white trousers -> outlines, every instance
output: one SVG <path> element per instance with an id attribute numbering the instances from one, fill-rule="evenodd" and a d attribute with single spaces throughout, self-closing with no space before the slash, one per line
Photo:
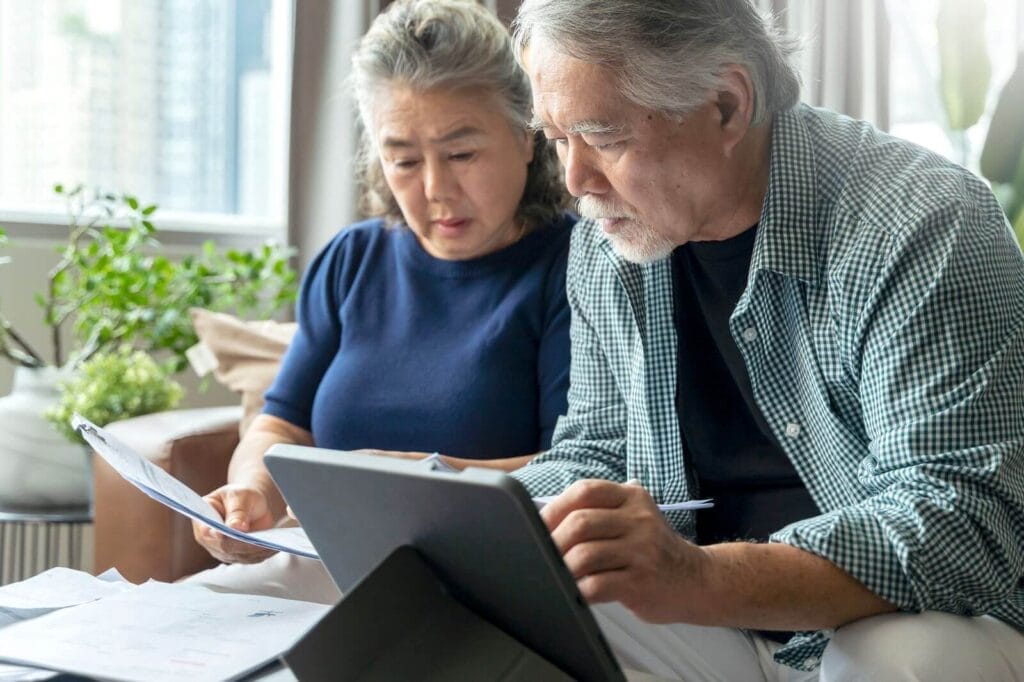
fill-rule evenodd
<path id="1" fill-rule="evenodd" d="M 205 586 L 216 591 L 235 593 L 255 594 L 329 604 L 333 604 L 340 600 L 341 594 L 321 561 L 297 556 L 283 552 L 278 552 L 260 563 L 252 564 L 222 564 L 186 578 L 181 581 Z"/>
<path id="2" fill-rule="evenodd" d="M 1024 633 L 992 617 L 970 618 L 937 612 L 889 614 L 867 618 L 838 629 L 824 653 L 819 669 L 809 674 L 774 663 L 773 655 L 782 645 L 742 630 L 678 624 L 654 625 L 640 621 L 620 604 L 603 604 L 592 609 L 612 649 L 622 666 L 672 680 L 738 682 L 787 682 L 819 680 L 827 682 L 962 682 L 966 681 L 1009 682 L 1024 680 Z"/>

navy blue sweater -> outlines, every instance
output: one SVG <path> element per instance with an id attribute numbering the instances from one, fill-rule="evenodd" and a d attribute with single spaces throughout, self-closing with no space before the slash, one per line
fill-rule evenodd
<path id="1" fill-rule="evenodd" d="M 311 264 L 304 278 L 297 308 L 299 328 L 275 381 L 267 393 L 264 411 L 311 431 L 317 446 L 334 449 L 374 448 L 407 451 L 435 451 L 459 457 L 485 459 L 526 455 L 549 447 L 557 417 L 565 412 L 570 360 L 569 311 L 565 293 L 565 276 L 572 218 L 565 217 L 498 252 L 466 261 L 445 261 L 428 255 L 407 228 L 386 228 L 380 220 L 361 222 L 341 231 Z"/>

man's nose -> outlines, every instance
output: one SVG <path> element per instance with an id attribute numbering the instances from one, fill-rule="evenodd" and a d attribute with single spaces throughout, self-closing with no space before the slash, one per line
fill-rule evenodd
<path id="1" fill-rule="evenodd" d="M 456 177 L 447 164 L 441 161 L 427 161 L 424 165 L 424 176 L 423 181 L 425 198 L 429 201 L 442 201 L 450 199 L 458 194 L 458 183 Z"/>
<path id="2" fill-rule="evenodd" d="M 604 194 L 609 188 L 608 180 L 593 162 L 589 148 L 585 144 L 577 143 L 570 141 L 564 154 L 563 161 L 565 172 L 565 183 L 568 190 L 573 196 L 578 198 L 590 194 Z"/>

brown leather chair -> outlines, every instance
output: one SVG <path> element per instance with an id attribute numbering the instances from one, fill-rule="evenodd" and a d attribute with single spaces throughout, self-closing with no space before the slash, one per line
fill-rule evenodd
<path id="1" fill-rule="evenodd" d="M 97 574 L 112 567 L 117 568 L 125 578 L 133 582 L 141 582 L 151 578 L 162 581 L 172 581 L 215 565 L 215 560 L 193 540 L 191 521 L 183 515 L 149 498 L 127 482 L 99 457 L 93 455 L 95 560 L 94 569 Z M 108 425 L 107 429 L 118 439 L 199 493 L 203 495 L 224 483 L 231 455 L 239 440 L 240 406 L 168 411 L 125 420 Z"/>

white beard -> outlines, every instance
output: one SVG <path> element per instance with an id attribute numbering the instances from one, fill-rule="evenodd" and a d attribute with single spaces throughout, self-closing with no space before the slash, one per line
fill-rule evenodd
<path id="1" fill-rule="evenodd" d="M 578 212 L 583 217 L 599 220 L 603 218 L 623 218 L 628 221 L 617 233 L 607 235 L 616 253 L 625 260 L 638 264 L 652 263 L 668 257 L 676 246 L 655 231 L 653 227 L 643 222 L 631 211 L 616 208 L 588 194 L 577 201 Z"/>

